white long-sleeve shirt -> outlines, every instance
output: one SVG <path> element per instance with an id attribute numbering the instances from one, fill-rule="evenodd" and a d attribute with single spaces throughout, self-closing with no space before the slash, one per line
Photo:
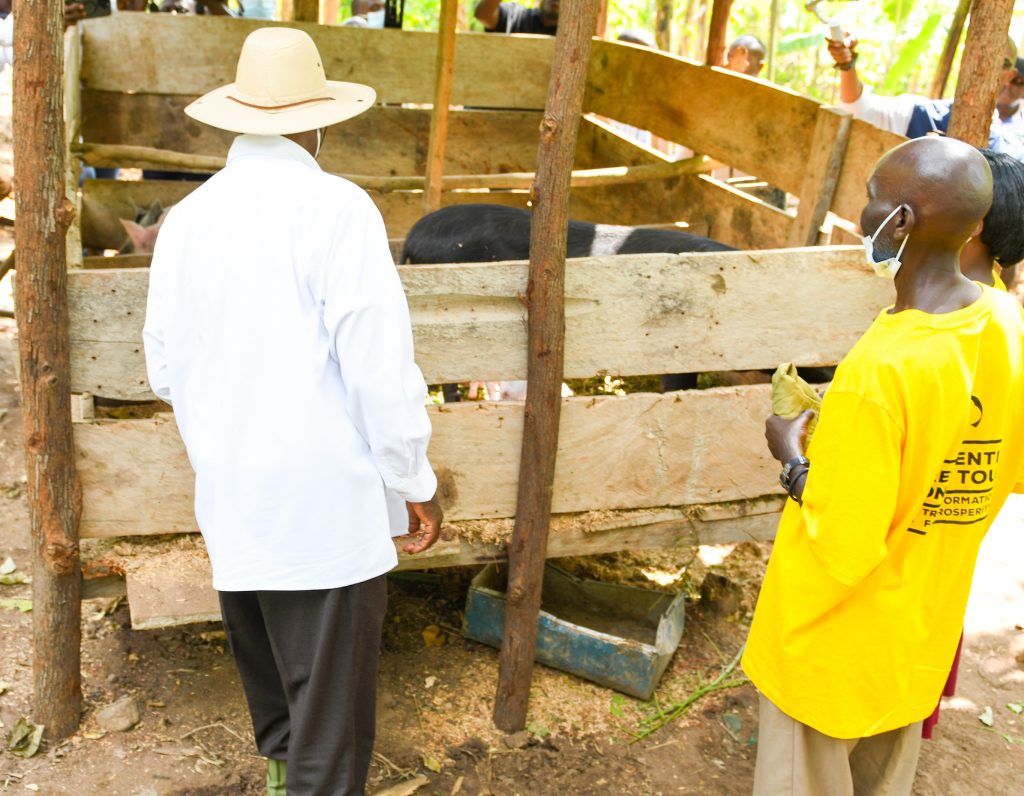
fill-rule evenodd
<path id="1" fill-rule="evenodd" d="M 364 191 L 341 178 L 324 173 L 307 151 L 284 137 L 242 135 L 233 142 L 226 167 L 172 209 L 163 224 L 152 263 L 144 336 L 148 373 L 153 392 L 171 404 L 196 477 L 195 511 L 212 563 L 214 588 L 227 591 L 325 589 L 361 582 L 390 570 L 397 561 L 391 537 L 408 529 L 404 501 L 424 502 L 433 496 L 437 483 L 426 456 L 431 427 L 424 405 L 426 386 L 414 360 L 409 310 L 390 252 L 381 215 Z"/>
<path id="2" fill-rule="evenodd" d="M 10 14 L 0 21 L 0 74 L 4 71 L 7 66 L 13 64 L 13 29 L 14 21 L 13 14 Z"/>

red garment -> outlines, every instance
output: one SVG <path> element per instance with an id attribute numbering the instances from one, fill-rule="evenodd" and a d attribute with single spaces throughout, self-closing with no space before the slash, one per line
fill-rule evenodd
<path id="1" fill-rule="evenodd" d="M 955 695 L 959 664 L 961 655 L 963 639 L 962 633 L 958 645 L 947 681 L 934 712 L 923 722 L 922 729 L 922 738 L 932 740 L 934 726 L 938 724 L 941 704 L 941 697 L 951 697 Z"/>

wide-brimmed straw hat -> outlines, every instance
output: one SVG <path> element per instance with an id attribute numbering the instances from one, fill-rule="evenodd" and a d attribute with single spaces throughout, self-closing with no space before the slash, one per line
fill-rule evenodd
<path id="1" fill-rule="evenodd" d="M 238 62 L 235 82 L 211 91 L 187 106 L 184 113 L 201 122 L 231 132 L 270 135 L 286 135 L 318 129 L 352 118 L 373 106 L 376 96 L 374 89 L 360 84 L 326 80 L 321 58 L 313 41 L 307 33 L 296 29 L 280 27 L 264 27 L 253 32 L 245 40 Z"/>

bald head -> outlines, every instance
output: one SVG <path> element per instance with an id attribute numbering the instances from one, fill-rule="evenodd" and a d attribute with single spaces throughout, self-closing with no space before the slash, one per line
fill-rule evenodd
<path id="1" fill-rule="evenodd" d="M 764 44 L 756 37 L 748 34 L 744 34 L 735 39 L 729 46 L 726 53 L 726 68 L 732 71 L 756 77 L 762 69 L 766 50 Z"/>
<path id="2" fill-rule="evenodd" d="M 945 137 L 926 136 L 902 144 L 889 151 L 878 162 L 868 184 L 869 200 L 861 215 L 861 226 L 866 235 L 873 233 L 889 213 L 899 207 L 897 214 L 880 236 L 880 250 L 894 249 L 909 235 L 931 249 L 959 251 L 968 238 L 975 234 L 992 201 L 992 173 L 980 151 L 963 142 Z"/>

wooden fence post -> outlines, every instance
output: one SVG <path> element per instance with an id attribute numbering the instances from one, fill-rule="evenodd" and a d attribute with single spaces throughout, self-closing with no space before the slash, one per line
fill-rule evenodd
<path id="1" fill-rule="evenodd" d="M 292 21 L 313 22 L 319 22 L 320 16 L 320 0 L 291 0 L 292 8 Z"/>
<path id="2" fill-rule="evenodd" d="M 78 539 L 81 491 L 75 474 L 71 423 L 68 312 L 66 297 L 66 235 L 74 213 L 65 191 L 65 138 L 63 112 L 63 4 L 44 0 L 18 0 L 14 34 L 13 117 L 18 209 L 15 226 L 18 268 L 15 295 L 19 340 L 21 397 L 30 518 L 33 546 L 33 640 L 34 720 L 45 725 L 52 740 L 67 737 L 79 727 L 81 709 L 80 666 L 81 576 Z"/>
<path id="3" fill-rule="evenodd" d="M 936 99 L 941 98 L 945 90 L 962 34 L 964 25 L 971 5 L 971 0 L 960 0 L 952 18 L 945 45 L 930 88 L 929 96 Z"/>
<path id="4" fill-rule="evenodd" d="M 441 0 L 437 46 L 434 104 L 431 116 L 425 177 L 424 210 L 428 213 L 440 209 L 443 172 L 448 129 L 449 110 L 451 101 L 456 43 L 457 18 L 459 7 L 459 0 Z"/>
<path id="5" fill-rule="evenodd" d="M 853 116 L 847 112 L 823 105 L 817 110 L 816 124 L 799 197 L 800 201 L 788 245 L 796 247 L 817 245 L 820 229 L 826 218 L 836 189 L 852 125 Z"/>
<path id="6" fill-rule="evenodd" d="M 987 147 L 1000 80 L 1003 55 L 1007 48 L 1009 27 L 1014 5 L 1013 0 L 974 0 L 960 68 L 948 131 L 948 135 L 979 147 Z"/>
<path id="7" fill-rule="evenodd" d="M 525 726 L 534 658 L 558 442 L 564 360 L 564 287 L 570 180 L 596 16 L 596 0 L 569 0 L 562 7 L 538 152 L 537 176 L 531 192 L 533 204 L 529 275 L 526 298 L 528 309 L 528 382 L 515 523 L 509 549 L 509 569 L 506 616 L 494 716 L 495 725 L 506 731 L 517 731 Z"/>
<path id="8" fill-rule="evenodd" d="M 727 29 L 731 7 L 733 0 L 714 0 L 710 24 L 706 54 L 705 63 L 712 66 L 724 66 L 724 55 L 727 42 Z"/>

